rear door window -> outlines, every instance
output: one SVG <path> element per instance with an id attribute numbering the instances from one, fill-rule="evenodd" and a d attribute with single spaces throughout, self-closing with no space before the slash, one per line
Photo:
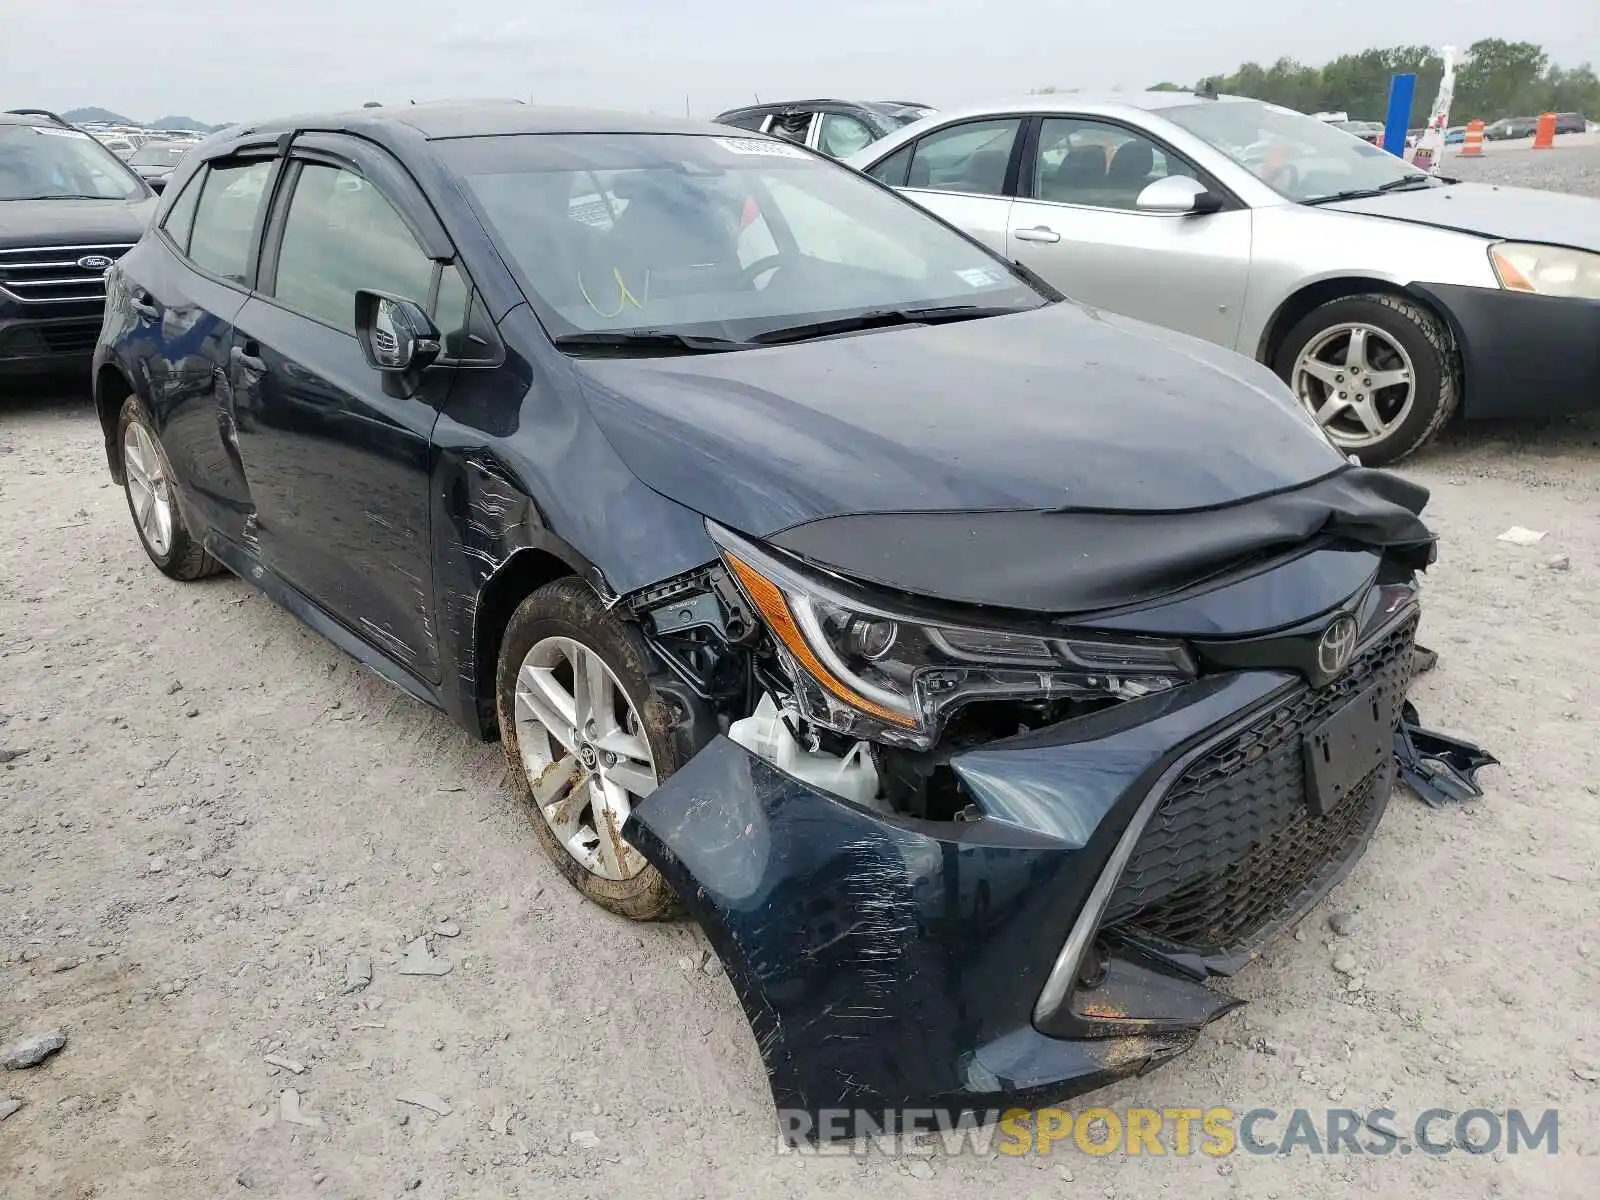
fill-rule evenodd
<path id="1" fill-rule="evenodd" d="M 258 212 L 272 165 L 272 160 L 260 160 L 247 163 L 213 166 L 208 170 L 193 219 L 188 252 L 189 258 L 202 269 L 240 283 L 246 283 Z"/>
<path id="2" fill-rule="evenodd" d="M 1021 125 L 1020 117 L 956 124 L 926 135 L 917 142 L 910 164 L 907 187 L 982 195 L 1002 195 L 1013 145 Z"/>
<path id="3" fill-rule="evenodd" d="M 187 253 L 197 205 L 207 172 L 202 170 L 192 176 L 169 210 L 162 227 L 180 252 Z"/>

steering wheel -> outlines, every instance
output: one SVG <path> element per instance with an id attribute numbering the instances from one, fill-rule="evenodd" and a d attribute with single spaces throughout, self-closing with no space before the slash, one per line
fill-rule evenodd
<path id="1" fill-rule="evenodd" d="M 1292 191 L 1298 188 L 1300 181 L 1300 172 L 1295 164 L 1286 162 L 1275 166 L 1265 166 L 1261 176 L 1262 181 L 1273 187 Z"/>
<path id="2" fill-rule="evenodd" d="M 741 280 L 754 289 L 757 277 L 766 272 L 782 268 L 784 264 L 784 258 L 779 254 L 771 254 L 756 260 L 741 270 Z"/>

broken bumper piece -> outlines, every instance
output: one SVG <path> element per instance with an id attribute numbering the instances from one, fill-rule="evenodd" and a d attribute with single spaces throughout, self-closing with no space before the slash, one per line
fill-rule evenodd
<path id="1" fill-rule="evenodd" d="M 1358 858 L 1387 803 L 1395 775 L 1391 746 L 1411 665 L 1412 620 L 1366 648 L 1343 679 L 1316 691 L 1288 672 L 1252 671 L 1217 676 L 953 757 L 951 764 L 982 814 L 971 821 L 924 822 L 861 808 L 792 778 L 725 738 L 717 738 L 634 810 L 624 835 L 661 870 L 720 955 L 751 1023 L 786 1129 L 839 1131 L 838 1112 L 879 1125 L 894 1111 L 921 1110 L 987 1119 L 1010 1107 L 1038 1107 L 1144 1071 L 1191 1045 L 1204 1025 L 1237 1003 L 1205 984 L 1251 958 L 1261 944 L 1305 912 Z M 1385 723 L 1362 752 L 1372 769 L 1341 784 L 1343 800 L 1329 812 L 1314 809 L 1306 746 L 1333 714 L 1369 703 Z M 845 1121 L 843 1137 L 865 1127 Z"/>

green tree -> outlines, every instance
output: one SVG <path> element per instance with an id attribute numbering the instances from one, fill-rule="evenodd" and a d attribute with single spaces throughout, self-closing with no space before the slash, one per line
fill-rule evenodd
<path id="1" fill-rule="evenodd" d="M 1548 101 L 1548 56 L 1540 46 L 1532 43 L 1485 39 L 1472 44 L 1457 74 L 1456 97 L 1464 114 L 1488 120 L 1504 116 L 1534 115 L 1516 110 L 1517 103 L 1526 103 L 1537 108 Z"/>

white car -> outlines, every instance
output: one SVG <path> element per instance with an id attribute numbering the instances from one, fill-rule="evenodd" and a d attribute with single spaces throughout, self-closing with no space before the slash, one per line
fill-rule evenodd
<path id="1" fill-rule="evenodd" d="M 1068 93 L 938 114 L 897 131 L 847 160 L 1083 302 L 1217 342 L 1273 366 L 1337 445 L 1372 465 L 1392 461 L 1420 447 L 1459 410 L 1465 417 L 1539 415 L 1600 404 L 1600 201 L 1566 194 L 1466 183 L 1433 176 L 1327 123 L 1285 108 L 1246 99 L 1167 92 L 1095 96 Z"/>

